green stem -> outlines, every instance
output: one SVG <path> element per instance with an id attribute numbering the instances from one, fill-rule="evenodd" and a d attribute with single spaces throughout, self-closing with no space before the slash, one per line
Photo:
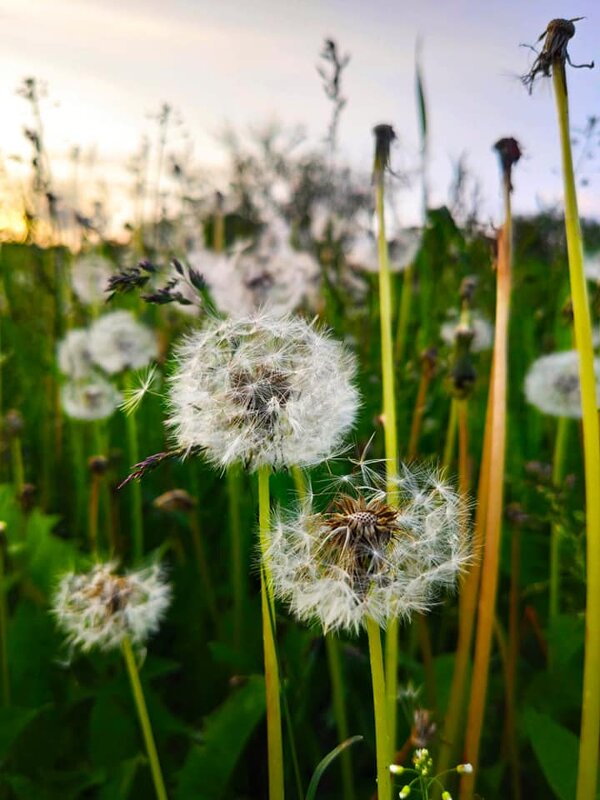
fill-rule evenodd
<path id="1" fill-rule="evenodd" d="M 226 475 L 228 503 L 231 561 L 231 575 L 233 606 L 233 638 L 236 649 L 240 649 L 242 645 L 244 622 L 244 613 L 246 602 L 246 574 L 244 569 L 245 555 L 245 548 L 242 533 L 242 522 L 240 509 L 242 473 L 239 465 L 233 464 L 227 471 Z"/>
<path id="2" fill-rule="evenodd" d="M 142 559 L 144 552 L 144 541 L 141 485 L 139 481 L 130 481 L 129 485 L 131 494 L 132 551 L 134 562 L 138 562 Z M 125 415 L 129 462 L 131 467 L 139 462 L 138 431 L 135 411 Z M 127 372 L 124 379 L 126 389 L 134 389 L 132 376 Z"/>
<path id="3" fill-rule="evenodd" d="M 283 749 L 280 698 L 280 683 L 276 651 L 274 621 L 274 602 L 269 565 L 266 558 L 269 544 L 270 518 L 270 497 L 269 482 L 270 470 L 268 466 L 261 466 L 258 470 L 259 520 L 259 537 L 262 561 L 261 566 L 261 598 L 266 694 L 268 750 L 269 800 L 284 800 Z"/>
<path id="4" fill-rule="evenodd" d="M 410 264 L 403 272 L 402 281 L 402 289 L 397 323 L 395 347 L 395 360 L 398 365 L 402 365 L 405 354 L 406 334 L 410 318 L 412 295 L 413 268 Z"/>
<path id="5" fill-rule="evenodd" d="M 549 594 L 549 627 L 552 628 L 560 611 L 560 555 L 562 532 L 562 527 L 559 522 L 553 521 L 551 528 L 550 553 Z M 553 459 L 552 479 L 554 488 L 558 491 L 563 478 L 566 447 L 568 439 L 569 419 L 564 416 L 558 419 Z"/>
<path id="6" fill-rule="evenodd" d="M 443 458 L 443 468 L 448 469 L 451 467 L 454 457 L 455 444 L 458 421 L 458 402 L 456 398 L 452 398 L 451 403 L 446 435 Z"/>
<path id="7" fill-rule="evenodd" d="M 199 522 L 198 513 L 197 509 L 192 509 L 189 514 L 189 520 L 192 539 L 199 574 L 205 599 L 207 604 L 209 613 L 215 629 L 217 632 L 219 629 L 219 616 L 218 607 L 209 564 Z"/>
<path id="8" fill-rule="evenodd" d="M 389 769 L 391 747 L 389 737 L 385 681 L 380 629 L 378 625 L 371 619 L 367 619 L 366 625 L 368 637 L 372 683 L 375 725 L 377 764 L 377 794 L 378 800 L 391 800 L 392 794 L 392 788 L 391 775 Z"/>
<path id="9" fill-rule="evenodd" d="M 600 433 L 598 420 L 591 323 L 586 282 L 583 267 L 583 250 L 571 149 L 567 90 L 564 64 L 555 59 L 552 70 L 560 133 L 565 202 L 565 221 L 576 346 L 579 353 L 586 493 L 587 564 L 585 644 L 582 711 L 576 800 L 587 800 L 596 796 L 598 761 L 598 745 L 600 737 L 600 491 Z"/>
<path id="10" fill-rule="evenodd" d="M 20 496 L 25 483 L 25 479 L 22 453 L 21 438 L 17 435 L 13 435 L 11 438 L 11 455 L 13 474 L 13 482 L 15 486 L 17 496 Z"/>
<path id="11" fill-rule="evenodd" d="M 10 704 L 10 676 L 8 660 L 7 640 L 8 628 L 8 615 L 6 601 L 5 566 L 6 527 L 4 523 L 0 523 L 0 528 L 3 529 L 0 538 L 0 651 L 1 667 L 2 689 L 2 706 L 7 708 Z"/>
<path id="12" fill-rule="evenodd" d="M 126 637 L 122 643 L 122 650 L 130 680 L 132 692 L 143 736 L 157 798 L 161 800 L 167 800 L 167 795 L 163 779 L 159 760 L 151 725 L 135 659 L 130 640 Z"/>
<path id="13" fill-rule="evenodd" d="M 398 453 L 392 333 L 392 297 L 388 247 L 385 229 L 384 200 L 384 173 L 382 169 L 375 169 L 376 189 L 376 210 L 378 221 L 379 298 L 383 397 L 383 421 L 385 445 L 388 502 L 392 504 L 397 503 L 396 480 L 398 465 Z M 387 700 L 387 720 L 390 751 L 388 755 L 388 763 L 392 762 L 395 748 L 397 708 L 398 628 L 398 619 L 390 620 L 386 637 Z"/>
<path id="14" fill-rule="evenodd" d="M 344 679 L 340 654 L 339 641 L 331 634 L 326 634 L 325 642 L 332 692 L 333 708 L 336 722 L 337 732 L 339 742 L 345 742 L 349 737 L 349 733 L 345 700 Z M 344 749 L 340 755 L 340 762 L 343 790 L 343 796 L 345 800 L 354 800 L 354 781 L 350 753 Z"/>

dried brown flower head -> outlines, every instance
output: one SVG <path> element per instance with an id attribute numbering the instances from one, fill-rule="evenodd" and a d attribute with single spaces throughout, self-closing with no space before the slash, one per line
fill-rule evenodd
<path id="1" fill-rule="evenodd" d="M 550 21 L 545 31 L 539 36 L 538 41 L 544 40 L 542 49 L 538 54 L 529 72 L 522 76 L 522 81 L 531 93 L 535 81 L 538 75 L 545 77 L 551 77 L 552 69 L 557 66 L 564 70 L 565 62 L 574 68 L 594 68 L 594 62 L 587 64 L 572 64 L 567 48 L 570 39 L 575 35 L 575 27 L 574 23 L 584 18 L 579 17 L 570 19 L 554 19 Z"/>
<path id="2" fill-rule="evenodd" d="M 390 167 L 390 158 L 391 146 L 396 137 L 395 131 L 391 125 L 387 124 L 379 124 L 373 128 L 373 132 L 375 139 L 374 173 L 382 175 Z"/>
<path id="3" fill-rule="evenodd" d="M 196 504 L 195 500 L 186 490 L 180 489 L 173 489 L 159 496 L 153 501 L 153 505 L 160 510 L 168 512 L 180 511 L 186 513 L 188 513 L 193 510 Z"/>

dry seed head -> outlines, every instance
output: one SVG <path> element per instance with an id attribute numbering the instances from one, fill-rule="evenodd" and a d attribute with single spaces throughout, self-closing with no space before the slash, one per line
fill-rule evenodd
<path id="1" fill-rule="evenodd" d="M 579 353 L 575 350 L 570 350 L 539 357 L 530 367 L 526 375 L 524 389 L 527 401 L 543 413 L 558 417 L 581 418 L 581 398 L 579 374 Z M 596 395 L 600 405 L 600 359 L 596 358 L 593 363 L 596 380 Z"/>
<path id="2" fill-rule="evenodd" d="M 153 504 L 157 509 L 168 512 L 180 511 L 186 513 L 192 512 L 196 505 L 196 501 L 186 490 L 180 489 L 173 489 L 161 495 L 154 499 Z"/>
<path id="3" fill-rule="evenodd" d="M 565 65 L 567 61 L 572 68 L 594 68 L 594 62 L 587 64 L 576 65 L 571 62 L 568 51 L 568 44 L 575 34 L 576 30 L 574 23 L 584 18 L 581 17 L 569 19 L 556 18 L 550 21 L 545 31 L 539 36 L 538 41 L 544 40 L 542 49 L 537 56 L 529 72 L 522 77 L 522 81 L 531 93 L 535 81 L 538 75 L 545 77 L 551 77 L 553 69 L 558 68 L 562 70 L 564 75 Z"/>
<path id="4" fill-rule="evenodd" d="M 88 377 L 92 372 L 94 366 L 90 350 L 90 338 L 88 330 L 81 328 L 69 331 L 57 347 L 57 356 L 58 366 L 61 373 L 75 380 L 79 380 Z"/>
<path id="5" fill-rule="evenodd" d="M 90 253 L 76 259 L 72 266 L 71 277 L 73 291 L 82 303 L 89 305 L 105 302 L 110 277 L 114 270 L 110 260 L 96 253 Z"/>
<path id="6" fill-rule="evenodd" d="M 147 569 L 122 575 L 115 574 L 115 564 L 97 564 L 90 572 L 83 574 L 69 573 L 62 578 L 54 597 L 52 612 L 60 628 L 66 633 L 68 644 L 85 652 L 97 647 L 105 651 L 118 648 L 126 637 L 135 645 L 143 646 L 149 636 L 157 630 L 169 605 L 171 597 L 171 588 L 164 580 L 160 566 L 155 565 Z"/>
<path id="7" fill-rule="evenodd" d="M 409 617 L 414 612 L 426 612 L 434 604 L 441 589 L 453 586 L 468 560 L 468 544 L 464 537 L 466 508 L 464 502 L 434 471 L 420 472 L 404 467 L 397 484 L 398 505 L 394 507 L 388 504 L 380 488 L 363 489 L 354 496 L 341 495 L 328 512 L 314 514 L 308 506 L 293 516 L 275 518 L 267 557 L 275 593 L 290 605 L 292 613 L 302 621 L 317 621 L 327 630 L 345 629 L 357 632 L 367 618 L 373 618 L 381 627 L 394 617 Z"/>
<path id="8" fill-rule="evenodd" d="M 375 175 L 382 175 L 390 167 L 391 146 L 396 137 L 395 131 L 391 125 L 382 123 L 373 128 L 373 133 L 375 137 L 375 149 L 374 166 L 373 170 Z"/>
<path id="9" fill-rule="evenodd" d="M 63 385 L 61 389 L 61 402 L 64 413 L 71 418 L 86 421 L 90 421 L 107 418 L 115 411 L 121 399 L 120 394 L 110 382 L 98 375 L 94 375 L 80 381 L 71 381 Z"/>
<path id="10" fill-rule="evenodd" d="M 153 330 L 137 321 L 129 311 L 115 311 L 102 316 L 92 325 L 89 335 L 89 347 L 92 360 L 107 373 L 112 374 L 121 372 L 128 369 L 137 369 L 147 366 L 158 354 L 158 345 L 156 336 Z"/>
<path id="11" fill-rule="evenodd" d="M 171 415 L 168 423 L 174 430 L 178 445 L 185 453 L 201 449 L 212 463 L 223 468 L 240 461 L 252 470 L 263 464 L 277 468 L 318 463 L 329 456 L 340 446 L 343 436 L 352 426 L 358 406 L 358 394 L 352 383 L 355 370 L 354 361 L 341 345 L 300 318 L 255 315 L 241 320 L 209 320 L 202 329 L 191 335 L 178 350 L 178 368 L 172 378 L 170 396 Z"/>

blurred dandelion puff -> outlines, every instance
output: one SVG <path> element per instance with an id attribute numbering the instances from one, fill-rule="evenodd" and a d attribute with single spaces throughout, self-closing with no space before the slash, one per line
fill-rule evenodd
<path id="1" fill-rule="evenodd" d="M 90 338 L 88 329 L 71 329 L 57 346 L 57 360 L 59 369 L 61 373 L 75 380 L 79 380 L 88 376 L 92 373 L 94 367 L 90 349 Z"/>
<path id="2" fill-rule="evenodd" d="M 63 410 L 67 416 L 83 421 L 92 421 L 106 418 L 112 414 L 118 406 L 122 396 L 111 383 L 99 375 L 94 375 L 82 380 L 70 381 L 61 387 L 61 401 Z"/>
<path id="3" fill-rule="evenodd" d="M 569 350 L 542 356 L 532 363 L 525 377 L 524 391 L 528 403 L 534 406 L 543 413 L 553 416 L 580 419 L 582 415 L 579 373 L 579 355 L 577 350 Z M 596 358 L 594 362 L 597 400 L 600 404 L 600 359 Z"/>
<path id="4" fill-rule="evenodd" d="M 170 603 L 172 589 L 165 580 L 161 566 L 154 565 L 146 569 L 122 575 L 116 574 L 114 562 L 94 566 L 90 572 L 82 574 L 67 573 L 60 581 L 53 599 L 52 612 L 60 629 L 65 633 L 69 645 L 84 652 L 97 648 L 106 651 L 116 649 L 128 638 L 134 646 L 143 647 L 150 635 L 157 631 Z"/>
<path id="5" fill-rule="evenodd" d="M 158 355 L 158 347 L 156 334 L 151 328 L 138 322 L 129 311 L 119 310 L 101 316 L 92 326 L 90 330 L 90 351 L 93 361 L 106 372 L 110 374 L 118 373 L 128 369 L 137 369 L 144 367 Z"/>

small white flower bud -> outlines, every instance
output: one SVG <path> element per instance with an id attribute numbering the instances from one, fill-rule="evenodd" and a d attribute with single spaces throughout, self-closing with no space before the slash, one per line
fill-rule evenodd
<path id="1" fill-rule="evenodd" d="M 468 763 L 463 763 L 465 764 L 461 764 L 456 767 L 456 772 L 459 774 L 472 774 L 473 772 L 473 768 L 472 764 Z"/>
<path id="2" fill-rule="evenodd" d="M 400 790 L 399 795 L 400 798 L 405 798 L 409 796 L 411 792 L 411 787 L 408 785 L 406 785 Z"/>
<path id="3" fill-rule="evenodd" d="M 400 765 L 392 764 L 390 765 L 389 766 L 389 770 L 391 774 L 397 775 L 401 775 L 405 770 L 405 768 Z"/>

